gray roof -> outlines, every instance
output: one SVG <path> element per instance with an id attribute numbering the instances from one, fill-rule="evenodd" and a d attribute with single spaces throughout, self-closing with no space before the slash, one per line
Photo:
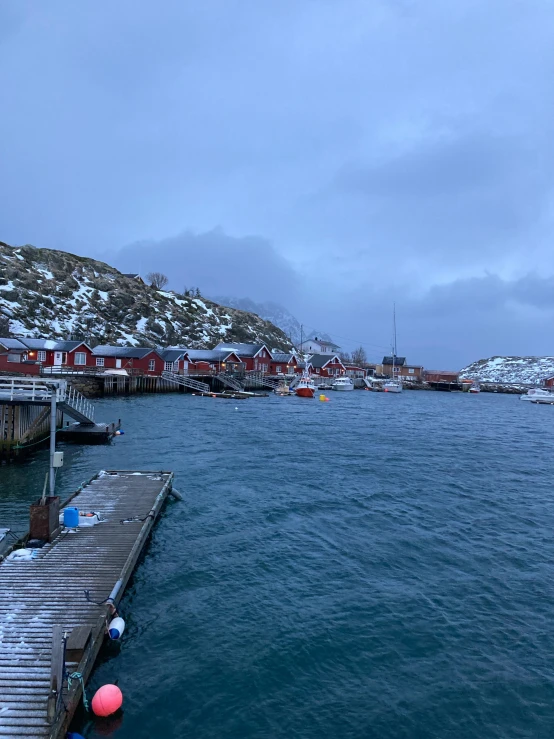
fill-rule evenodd
<path id="1" fill-rule="evenodd" d="M 28 348 L 35 350 L 51 350 L 69 352 L 84 344 L 86 345 L 84 341 L 72 341 L 31 338 L 23 338 L 19 340 Z"/>
<path id="2" fill-rule="evenodd" d="M 173 362 L 177 361 L 183 357 L 186 352 L 185 350 L 177 349 L 165 349 L 158 352 L 163 359 L 167 362 Z"/>
<path id="3" fill-rule="evenodd" d="M 140 359 L 157 350 L 144 347 L 128 347 L 105 345 L 98 345 L 93 350 L 93 355 L 97 356 L 125 358 L 135 358 Z"/>
<path id="4" fill-rule="evenodd" d="M 216 349 L 212 350 L 203 349 L 191 350 L 186 350 L 191 361 L 204 361 L 213 362 L 211 361 L 221 362 L 225 361 L 232 353 L 237 353 L 233 350 L 229 349 Z"/>
<path id="5" fill-rule="evenodd" d="M 336 359 L 341 361 L 337 355 L 333 354 L 312 354 L 309 359 L 309 363 L 315 368 L 323 368 L 327 363 L 331 362 Z"/>
<path id="6" fill-rule="evenodd" d="M 402 366 L 406 365 L 406 358 L 404 357 L 395 356 L 394 361 L 395 366 Z M 384 356 L 382 364 L 385 365 L 393 365 L 393 356 Z"/>
<path id="7" fill-rule="evenodd" d="M 229 351 L 233 351 L 241 357 L 254 357 L 263 347 L 271 354 L 264 344 L 233 343 L 227 343 L 221 342 L 214 348 L 217 350 L 227 349 Z"/>
<path id="8" fill-rule="evenodd" d="M 138 273 L 122 273 L 123 276 L 132 279 L 142 279 Z"/>
<path id="9" fill-rule="evenodd" d="M 294 358 L 296 358 L 296 355 L 292 353 L 272 353 L 272 360 L 275 362 L 279 362 L 286 363 L 290 362 Z"/>
<path id="10" fill-rule="evenodd" d="M 19 350 L 24 351 L 27 349 L 26 345 L 22 343 L 19 339 L 7 338 L 0 338 L 0 346 L 6 349 L 10 350 Z"/>

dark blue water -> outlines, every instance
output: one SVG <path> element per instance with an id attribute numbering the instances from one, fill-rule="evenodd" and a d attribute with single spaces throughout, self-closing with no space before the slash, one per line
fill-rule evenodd
<path id="1" fill-rule="evenodd" d="M 401 396 L 358 392 L 330 395 L 331 403 L 278 397 L 234 402 L 175 395 L 100 401 L 98 416 L 124 419 L 126 434 L 109 447 L 68 447 L 59 485 L 65 493 L 102 468 L 172 469 L 186 502 L 169 504 L 121 607 L 129 622 L 120 654 L 107 654 L 93 676 L 93 687 L 117 679 L 126 699 L 120 727 L 110 728 L 84 721 L 79 727 L 86 736 L 211 738 L 322 737 L 441 739 L 554 736 L 554 509 L 553 408 L 522 403 L 514 396 L 406 392 Z M 25 528 L 26 506 L 42 484 L 46 457 L 41 452 L 29 464 L 0 468 L 1 522 Z"/>

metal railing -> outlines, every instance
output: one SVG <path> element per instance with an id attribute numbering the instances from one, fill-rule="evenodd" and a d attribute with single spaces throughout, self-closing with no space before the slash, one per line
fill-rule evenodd
<path id="1" fill-rule="evenodd" d="M 244 390 L 244 386 L 237 378 L 232 375 L 228 373 L 221 372 L 215 376 L 219 380 L 225 385 L 237 391 L 240 391 Z"/>
<path id="2" fill-rule="evenodd" d="M 21 403 L 48 404 L 54 393 L 57 403 L 63 409 L 72 410 L 88 421 L 93 422 L 94 416 L 94 405 L 78 391 L 68 385 L 67 380 L 54 380 L 46 381 L 42 379 L 14 378 L 0 378 L 0 400 L 15 403 Z"/>
<path id="3" fill-rule="evenodd" d="M 182 386 L 202 392 L 210 392 L 210 386 L 206 383 L 195 380 L 186 375 L 182 375 L 167 371 L 162 372 L 162 379 L 170 381 Z"/>

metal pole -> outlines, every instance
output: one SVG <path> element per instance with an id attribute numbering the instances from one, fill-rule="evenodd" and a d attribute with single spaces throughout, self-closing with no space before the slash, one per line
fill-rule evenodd
<path id="1" fill-rule="evenodd" d="M 51 406 L 50 429 L 50 456 L 49 479 L 49 496 L 52 497 L 55 495 L 55 480 L 54 457 L 56 446 L 56 428 L 57 412 L 56 389 L 54 386 L 51 391 Z"/>

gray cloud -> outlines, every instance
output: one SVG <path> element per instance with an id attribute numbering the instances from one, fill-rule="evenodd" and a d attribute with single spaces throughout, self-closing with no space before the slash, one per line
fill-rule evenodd
<path id="1" fill-rule="evenodd" d="M 248 296 L 257 301 L 272 300 L 298 304 L 300 289 L 299 276 L 285 258 L 278 253 L 269 241 L 258 236 L 234 237 L 224 233 L 220 228 L 200 234 L 187 232 L 159 241 L 136 242 L 125 247 L 111 257 L 111 262 L 124 271 L 140 271 L 144 277 L 149 271 L 160 271 L 168 274 L 170 287 L 179 291 L 185 287 L 200 286 L 204 295 L 229 295 Z M 110 262 L 110 254 L 104 254 L 104 259 Z"/>

